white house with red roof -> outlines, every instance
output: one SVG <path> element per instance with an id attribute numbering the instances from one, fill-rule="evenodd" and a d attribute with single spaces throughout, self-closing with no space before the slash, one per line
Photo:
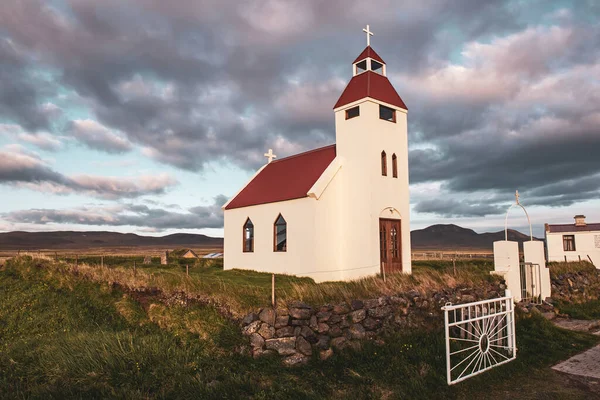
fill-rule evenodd
<path id="1" fill-rule="evenodd" d="M 243 188 L 224 205 L 224 269 L 243 269 L 311 277 L 316 281 L 350 280 L 382 273 L 411 272 L 408 157 L 407 138 L 407 107 L 388 79 L 385 61 L 368 45 L 352 64 L 352 77 L 334 107 L 336 144 L 276 160 L 269 151 L 269 162 L 258 171 Z"/>
<path id="2" fill-rule="evenodd" d="M 575 215 L 575 224 L 545 224 L 545 235 L 548 261 L 590 261 L 598 268 L 600 268 L 600 223 L 587 223 L 584 215 Z"/>

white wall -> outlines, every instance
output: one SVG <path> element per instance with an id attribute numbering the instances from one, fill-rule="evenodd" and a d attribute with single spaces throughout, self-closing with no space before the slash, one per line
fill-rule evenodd
<path id="1" fill-rule="evenodd" d="M 236 268 L 283 274 L 301 274 L 306 271 L 314 271 L 315 257 L 315 200 L 311 198 L 299 199 L 227 210 L 224 213 L 224 266 L 226 270 Z M 273 252 L 274 223 L 280 212 L 287 223 L 287 252 Z M 254 227 L 254 252 L 243 253 L 243 227 L 248 217 L 252 220 Z"/>
<path id="2" fill-rule="evenodd" d="M 515 301 L 518 302 L 522 299 L 521 293 L 520 278 L 520 264 L 518 242 L 508 241 L 497 241 L 493 243 L 494 261 L 494 270 L 492 273 L 503 277 L 506 282 L 507 287 L 511 292 Z"/>
<path id="3" fill-rule="evenodd" d="M 546 232 L 546 238 L 548 254 L 548 261 L 566 261 L 574 261 L 585 260 L 589 261 L 588 254 L 596 268 L 600 268 L 600 231 L 593 231 L 591 232 L 570 232 L 554 233 Z M 564 251 L 563 242 L 563 235 L 575 235 L 575 251 Z"/>
<path id="4" fill-rule="evenodd" d="M 544 243 L 540 241 L 528 241 L 523 243 L 524 257 L 525 262 L 539 265 L 539 271 L 534 269 L 535 276 L 534 279 L 534 284 L 541 284 L 540 291 L 541 299 L 544 300 L 548 297 L 551 297 L 551 285 L 550 272 L 546 265 L 544 250 Z"/>
<path id="5" fill-rule="evenodd" d="M 382 214 L 391 219 L 401 219 L 401 235 L 403 272 L 411 273 L 409 192 L 408 185 L 407 112 L 391 105 L 383 104 L 396 110 L 396 123 L 379 119 L 379 103 L 370 99 L 364 99 L 335 110 L 337 154 L 343 164 L 339 174 L 340 186 L 341 227 L 343 236 L 342 247 L 342 264 L 345 268 L 354 269 L 345 274 L 346 279 L 376 274 L 380 272 L 379 240 L 379 218 Z M 384 177 L 381 173 L 380 155 L 382 150 L 386 151 L 388 164 L 388 175 Z M 345 110 L 360 105 L 360 117 L 345 120 Z M 398 179 L 392 176 L 392 153 L 398 156 Z"/>

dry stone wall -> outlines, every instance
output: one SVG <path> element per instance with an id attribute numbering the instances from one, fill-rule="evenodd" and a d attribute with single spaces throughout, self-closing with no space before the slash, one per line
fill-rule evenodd
<path id="1" fill-rule="evenodd" d="M 600 298 L 600 270 L 591 270 L 587 271 L 569 272 L 551 277 L 552 297 L 557 300 L 568 302 L 583 302 Z"/>
<path id="2" fill-rule="evenodd" d="M 317 355 L 323 360 L 329 358 L 334 352 L 347 348 L 359 348 L 364 340 L 382 341 L 386 334 L 406 329 L 437 329 L 443 326 L 441 307 L 448 302 L 456 304 L 498 297 L 504 294 L 505 285 L 500 282 L 495 283 L 487 282 L 476 288 L 456 288 L 428 294 L 419 292 L 415 290 L 393 296 L 384 296 L 372 299 L 351 301 L 314 307 L 299 301 L 290 302 L 286 307 L 272 308 L 265 308 L 256 313 L 251 313 L 244 317 L 242 323 L 242 333 L 248 337 L 254 358 L 269 354 L 277 354 L 283 357 L 284 364 L 293 365 L 306 362 L 312 357 Z"/>

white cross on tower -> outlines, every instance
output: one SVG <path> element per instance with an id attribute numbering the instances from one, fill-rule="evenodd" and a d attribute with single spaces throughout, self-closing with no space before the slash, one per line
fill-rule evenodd
<path id="1" fill-rule="evenodd" d="M 374 35 L 373 32 L 370 31 L 369 26 L 367 23 L 365 30 L 364 28 L 363 31 L 364 32 L 367 34 L 367 46 L 370 46 L 370 36 L 372 36 Z"/>
<path id="2" fill-rule="evenodd" d="M 273 159 L 278 157 L 275 154 L 274 156 L 272 149 L 270 149 L 269 148 L 268 153 L 263 154 L 265 155 L 263 156 L 268 158 L 268 163 L 272 162 Z"/>

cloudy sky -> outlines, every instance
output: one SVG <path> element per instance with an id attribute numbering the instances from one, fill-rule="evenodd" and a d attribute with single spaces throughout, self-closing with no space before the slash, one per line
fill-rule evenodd
<path id="1" fill-rule="evenodd" d="M 241 187 L 265 160 L 262 154 L 270 147 L 281 157 L 335 142 L 332 107 L 351 76 L 350 64 L 366 45 L 362 28 L 368 23 L 375 34 L 371 44 L 388 64 L 388 76 L 409 108 L 409 153 L 413 229 L 436 223 L 455 223 L 482 232 L 502 228 L 505 214 L 517 188 L 533 219 L 535 233 L 541 234 L 543 222 L 568 223 L 578 212 L 600 222 L 600 2 L 593 0 L 439 1 L 409 0 L 400 1 L 300 0 L 296 1 L 170 0 L 3 0 L 0 9 L 0 230 L 110 230 L 148 234 L 163 234 L 183 231 L 222 235 L 222 204 Z M 515 211 L 510 226 L 522 229 L 525 217 Z"/>

